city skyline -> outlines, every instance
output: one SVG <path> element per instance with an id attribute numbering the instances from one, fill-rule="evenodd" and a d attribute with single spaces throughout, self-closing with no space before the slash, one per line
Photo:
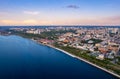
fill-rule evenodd
<path id="1" fill-rule="evenodd" d="M 120 0 L 56 0 L 19 0 L 21 1 L 15 0 L 1 0 L 0 3 L 0 25 L 120 25 L 120 4 L 119 6 Z"/>

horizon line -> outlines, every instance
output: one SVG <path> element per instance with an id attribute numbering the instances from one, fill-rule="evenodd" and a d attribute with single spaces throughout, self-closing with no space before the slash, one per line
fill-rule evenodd
<path id="1" fill-rule="evenodd" d="M 35 26 L 33 27 L 40 26 L 56 26 L 60 27 L 69 26 L 120 26 L 120 25 L 0 25 L 0 27 L 14 26 L 13 27 L 19 26 L 23 27 L 21 26 Z"/>

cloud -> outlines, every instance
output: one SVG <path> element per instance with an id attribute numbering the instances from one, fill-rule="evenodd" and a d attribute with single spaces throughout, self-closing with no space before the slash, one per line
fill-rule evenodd
<path id="1" fill-rule="evenodd" d="M 38 22 L 35 20 L 24 20 L 23 23 L 26 24 L 36 24 Z"/>
<path id="2" fill-rule="evenodd" d="M 63 21 L 63 19 L 54 19 L 50 20 L 52 19 L 48 20 L 47 19 L 43 20 L 31 19 L 17 20 L 8 20 L 10 19 L 6 20 L 8 19 L 4 20 L 0 20 L 0 25 L 120 25 L 120 16 L 119 15 L 117 16 L 113 16 L 103 17 L 97 18 L 99 17 L 91 18 L 77 18 L 79 19 L 75 18 L 71 19 L 67 18 L 65 20 L 65 17 Z"/>
<path id="3" fill-rule="evenodd" d="M 36 20 L 29 19 L 31 20 L 27 19 L 29 20 L 20 20 L 22 21 L 18 20 L 0 20 L 0 24 L 7 25 L 21 25 L 19 24 L 23 25 L 36 24 L 39 22 Z"/>
<path id="4" fill-rule="evenodd" d="M 34 15 L 38 15 L 40 13 L 37 11 L 23 11 L 24 14 Z"/>
<path id="5" fill-rule="evenodd" d="M 120 16 L 113 16 L 105 18 L 108 20 L 115 21 L 120 21 Z"/>
<path id="6" fill-rule="evenodd" d="M 10 24 L 17 23 L 17 21 L 9 20 L 1 20 L 0 22 L 6 24 Z"/>
<path id="7" fill-rule="evenodd" d="M 65 7 L 68 7 L 66 8 L 78 9 L 80 7 L 76 5 L 69 5 Z"/>

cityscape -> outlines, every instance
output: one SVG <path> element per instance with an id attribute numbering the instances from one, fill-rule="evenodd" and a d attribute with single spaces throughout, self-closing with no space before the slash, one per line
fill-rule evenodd
<path id="1" fill-rule="evenodd" d="M 100 0 L 102 1 L 94 0 L 57 0 L 59 1 L 51 0 L 23 0 L 19 1 L 13 0 L 5 0 L 0 2 L 0 59 L 0 79 L 120 79 L 120 14 L 120 9 L 119 0 Z"/>
<path id="2" fill-rule="evenodd" d="M 106 72 L 112 71 L 109 73 L 113 72 L 113 74 L 116 73 L 119 78 L 120 64 L 120 28 L 116 27 L 112 28 L 108 27 L 101 27 L 99 26 L 88 28 L 84 26 L 82 27 L 70 27 L 56 26 L 50 27 L 51 26 L 44 28 L 18 28 L 16 27 L 10 28 L 3 32 L 0 32 L 1 35 L 18 35 L 27 38 L 29 38 L 34 41 L 41 44 L 54 48 L 59 48 L 71 53 L 71 55 L 74 55 L 83 58 L 88 61 L 93 63 L 94 64 L 107 69 L 108 70 L 110 70 Z M 72 51 L 71 49 L 75 50 L 76 48 L 76 51 Z M 79 51 L 79 52 L 77 51 L 78 49 Z M 85 56 L 87 57 L 84 57 Z"/>

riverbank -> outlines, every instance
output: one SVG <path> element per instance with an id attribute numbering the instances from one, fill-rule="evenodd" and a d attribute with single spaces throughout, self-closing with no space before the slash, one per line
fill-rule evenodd
<path id="1" fill-rule="evenodd" d="M 119 78 L 120 78 L 120 75 L 117 74 L 104 68 L 92 63 L 92 62 L 89 61 L 85 59 L 78 56 L 72 54 L 62 49 L 56 47 L 52 45 L 44 44 L 41 43 L 33 39 L 32 40 L 32 41 L 37 42 L 39 44 L 44 45 L 49 47 L 60 51 L 74 58 L 76 58 L 91 65 L 102 70 L 106 72 Z"/>
<path id="2" fill-rule="evenodd" d="M 119 78 L 120 78 L 120 75 L 117 74 L 104 68 L 92 63 L 85 59 L 81 58 L 78 56 L 72 54 L 66 51 L 59 48 L 55 47 L 51 45 L 39 43 L 40 44 L 47 46 L 60 51 L 74 58 L 76 58 L 91 65 L 102 70 L 106 72 Z"/>

